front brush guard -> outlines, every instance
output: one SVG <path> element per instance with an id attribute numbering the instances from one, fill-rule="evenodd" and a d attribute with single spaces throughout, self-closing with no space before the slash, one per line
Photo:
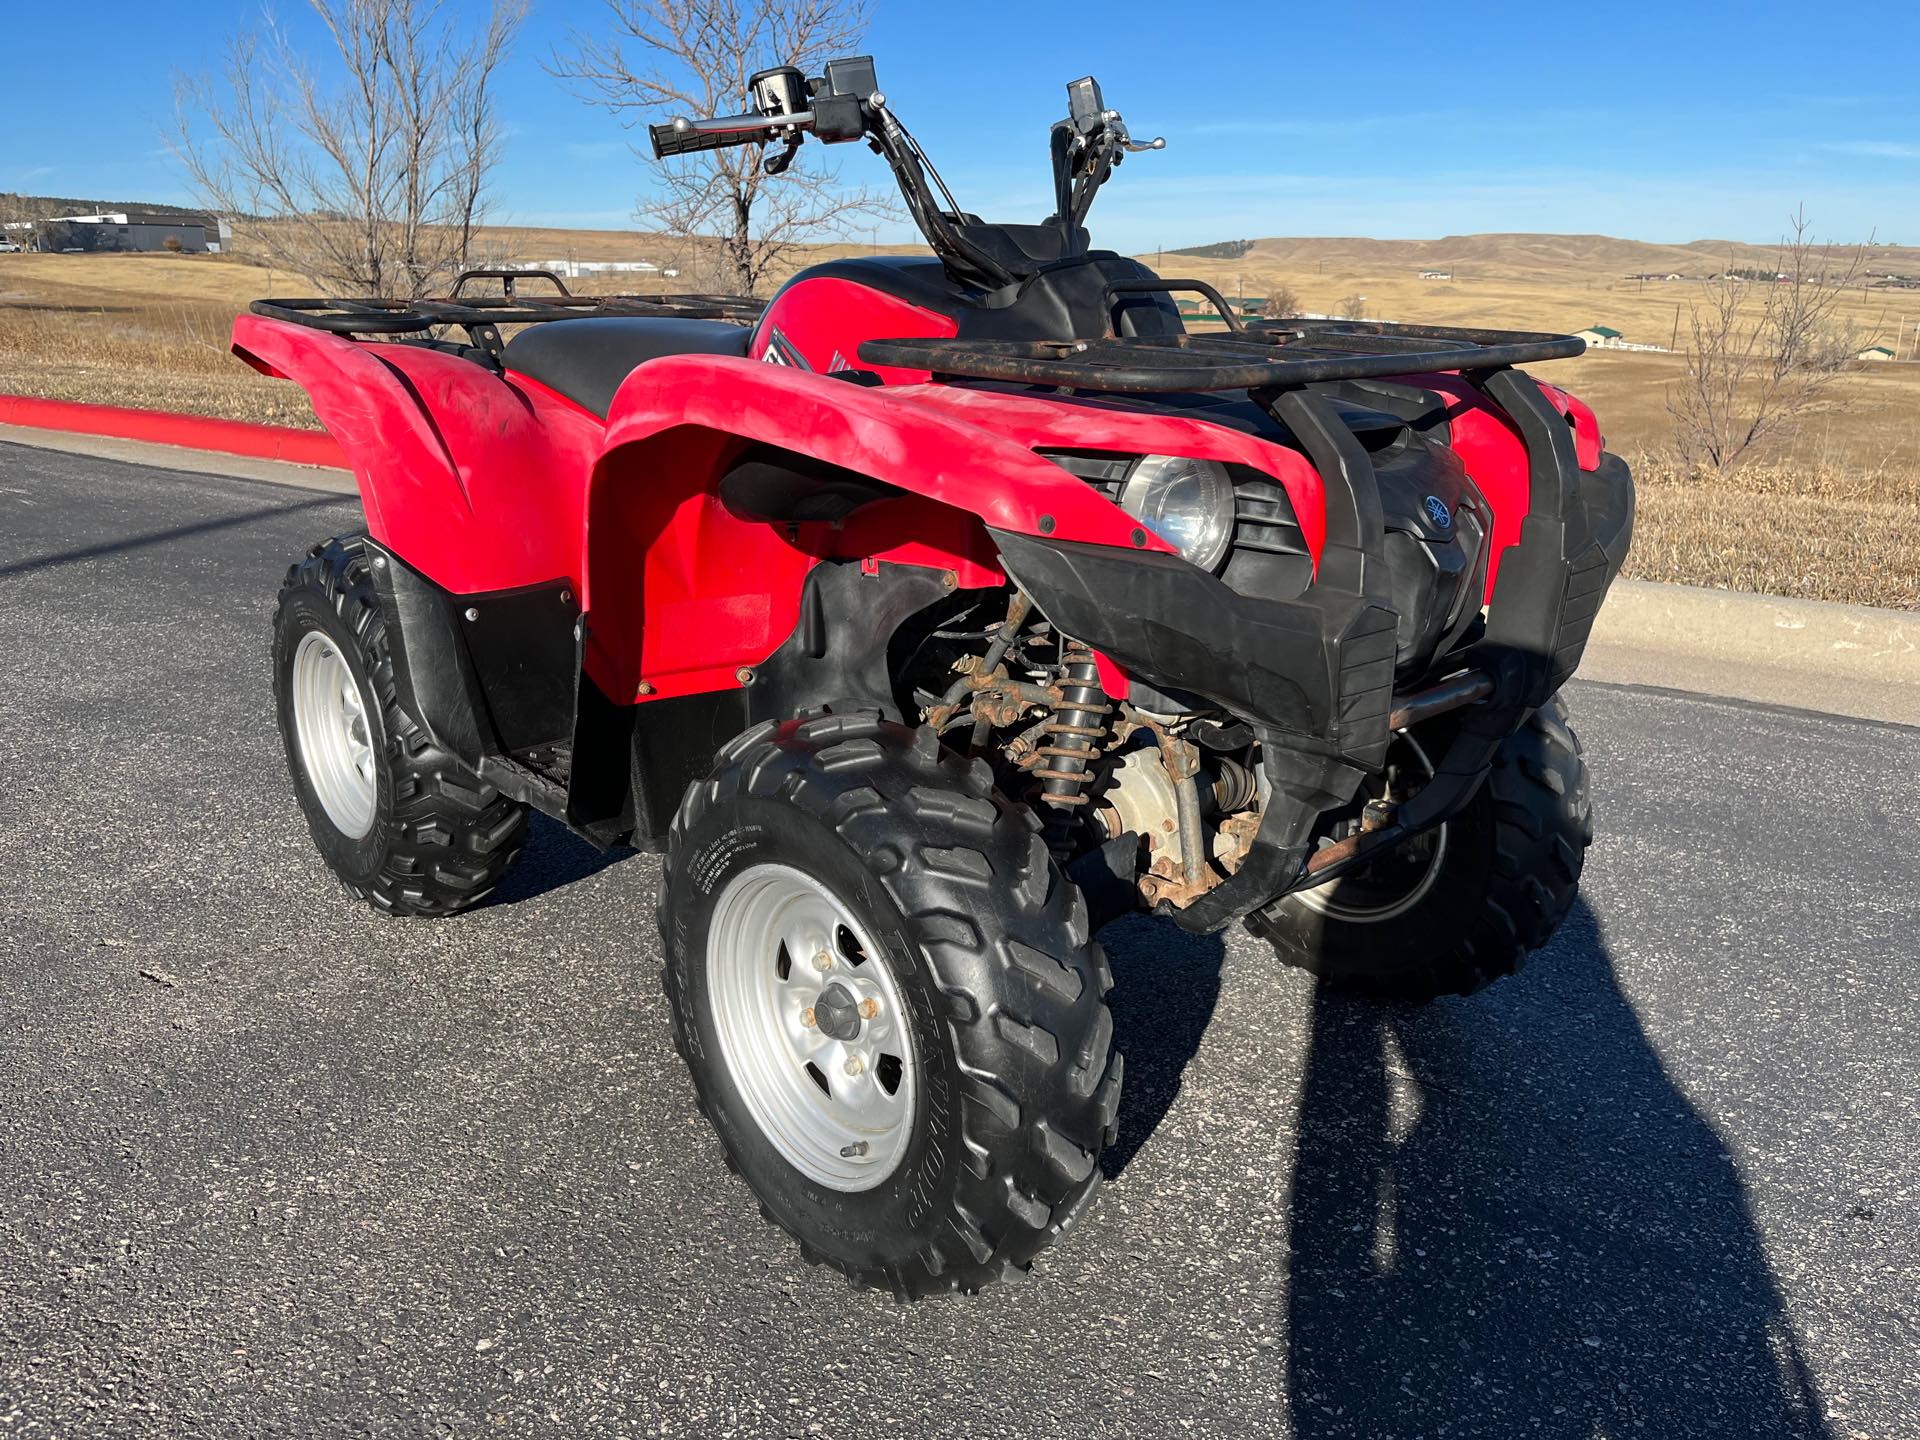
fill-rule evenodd
<path id="1" fill-rule="evenodd" d="M 1294 601 L 1253 600 L 1178 558 L 994 532 L 1007 569 L 1060 630 L 1104 652 L 1131 672 L 1205 696 L 1255 725 L 1270 790 L 1263 822 L 1239 870 L 1184 907 L 1157 906 L 1191 931 L 1212 931 L 1303 885 L 1326 883 L 1458 813 L 1477 792 L 1499 747 L 1576 669 L 1606 589 L 1624 561 L 1633 513 L 1631 481 L 1617 461 L 1590 478 L 1580 471 L 1570 428 L 1535 382 L 1521 372 L 1500 368 L 1466 375 L 1519 429 L 1529 462 L 1529 506 L 1518 543 L 1504 554 L 1483 637 L 1463 663 L 1489 680 L 1491 693 L 1463 710 L 1460 729 L 1425 788 L 1345 859 L 1310 875 L 1306 869 L 1320 815 L 1350 800 L 1363 776 L 1382 766 L 1390 739 L 1397 616 L 1385 594 L 1384 525 L 1372 462 L 1324 396 L 1310 386 L 1255 393 L 1315 462 L 1326 488 L 1326 537 L 1313 585 Z"/>

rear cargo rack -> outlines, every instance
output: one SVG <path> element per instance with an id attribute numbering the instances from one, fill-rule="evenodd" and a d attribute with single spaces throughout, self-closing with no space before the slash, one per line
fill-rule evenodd
<path id="1" fill-rule="evenodd" d="M 1480 371 L 1581 355 L 1586 342 L 1571 335 L 1358 321 L 1284 319 L 1256 322 L 1223 335 L 1171 334 L 1060 341 L 1004 341 L 957 339 L 882 339 L 863 342 L 858 353 L 866 363 L 929 371 L 937 376 L 1003 381 L 1091 391 L 1152 393 L 1282 389 L 1331 381 L 1462 370 Z"/>
<path id="2" fill-rule="evenodd" d="M 474 344 L 498 355 L 498 326 L 535 324 L 567 319 L 605 317 L 664 317 L 724 320 L 747 326 L 758 321 L 766 302 L 748 297 L 696 294 L 587 296 L 573 294 L 559 276 L 550 271 L 475 270 L 461 273 L 447 297 L 419 299 L 276 298 L 253 301 L 249 310 L 257 315 L 345 336 L 410 336 L 449 326 L 465 329 Z M 519 284 L 529 279 L 553 286 L 553 293 L 529 297 L 518 293 Z M 468 294 L 471 283 L 486 280 L 500 281 L 500 294 Z"/>

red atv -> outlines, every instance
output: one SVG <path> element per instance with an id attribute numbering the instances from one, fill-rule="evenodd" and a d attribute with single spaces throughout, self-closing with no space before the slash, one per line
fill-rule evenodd
<path id="1" fill-rule="evenodd" d="M 1585 770 L 1557 697 L 1628 546 L 1634 491 L 1586 406 L 1512 367 L 1581 352 L 1569 336 L 1296 320 L 1245 325 L 1213 290 L 1090 247 L 1083 221 L 1097 190 L 1135 143 L 1088 79 L 1051 135 L 1057 210 L 1044 225 L 991 225 L 960 211 L 877 89 L 870 59 L 756 75 L 752 114 L 654 128 L 658 153 L 775 142 L 775 171 L 804 139 L 866 142 L 887 161 L 933 254 L 836 260 L 802 271 L 766 306 L 714 297 L 530 299 L 505 283 L 431 302 L 263 300 L 235 325 L 234 350 L 260 371 L 300 382 L 357 471 L 369 530 L 314 546 L 279 594 L 273 671 L 289 765 L 316 844 L 352 893 L 393 915 L 448 915 L 483 898 L 521 848 L 533 806 L 599 845 L 665 849 L 659 914 L 676 1038 L 728 1158 L 808 1257 L 904 1297 L 975 1288 L 1028 1265 L 1091 1198 L 1121 1095 L 1098 927 L 1134 906 L 1200 932 L 1243 919 L 1324 982 L 1402 998 L 1470 991 L 1516 969 L 1567 914 L 1590 835 Z M 1173 296 L 1209 301 L 1224 327 L 1189 331 Z"/>

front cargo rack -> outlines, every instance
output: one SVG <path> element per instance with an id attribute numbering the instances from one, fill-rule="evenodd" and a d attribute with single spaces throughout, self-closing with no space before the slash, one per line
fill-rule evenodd
<path id="1" fill-rule="evenodd" d="M 1282 389 L 1331 381 L 1462 370 L 1480 371 L 1581 355 L 1586 342 L 1571 335 L 1358 321 L 1286 319 L 1242 325 L 1230 317 L 1228 334 L 1109 335 L 1092 340 L 1014 341 L 951 339 L 882 339 L 863 342 L 858 353 L 866 363 L 929 371 L 937 376 L 1012 382 L 1089 391 L 1150 393 Z"/>
<path id="2" fill-rule="evenodd" d="M 621 295 L 597 296 L 573 294 L 557 274 L 542 270 L 476 270 L 462 273 L 446 297 L 418 299 L 283 298 L 255 300 L 249 308 L 254 314 L 340 335 L 407 337 L 449 326 L 465 329 L 475 344 L 497 354 L 499 326 L 536 324 L 572 318 L 631 317 L 718 319 L 751 326 L 763 313 L 766 302 L 748 297 L 701 294 Z M 554 294 L 520 295 L 519 283 L 533 279 L 552 286 Z M 473 281 L 500 281 L 499 294 L 469 294 Z"/>

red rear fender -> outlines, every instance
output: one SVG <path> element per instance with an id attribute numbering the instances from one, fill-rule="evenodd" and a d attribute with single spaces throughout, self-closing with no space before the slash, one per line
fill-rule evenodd
<path id="1" fill-rule="evenodd" d="M 387 539 L 382 502 L 390 490 L 403 487 L 423 494 L 458 488 L 451 462 L 420 405 L 406 393 L 396 373 L 362 344 L 310 328 L 245 314 L 234 321 L 233 353 L 264 374 L 293 381 L 307 392 L 317 417 L 342 448 L 358 480 L 370 528 L 376 538 Z"/>
<path id="2" fill-rule="evenodd" d="M 481 364 L 421 346 L 366 344 L 291 323 L 244 314 L 235 321 L 233 351 L 257 370 L 295 381 L 308 393 L 318 419 L 340 444 L 357 478 L 371 534 L 439 584 L 459 594 L 566 579 L 579 583 L 586 478 L 601 445 L 600 420 L 540 387 L 514 385 Z"/>

